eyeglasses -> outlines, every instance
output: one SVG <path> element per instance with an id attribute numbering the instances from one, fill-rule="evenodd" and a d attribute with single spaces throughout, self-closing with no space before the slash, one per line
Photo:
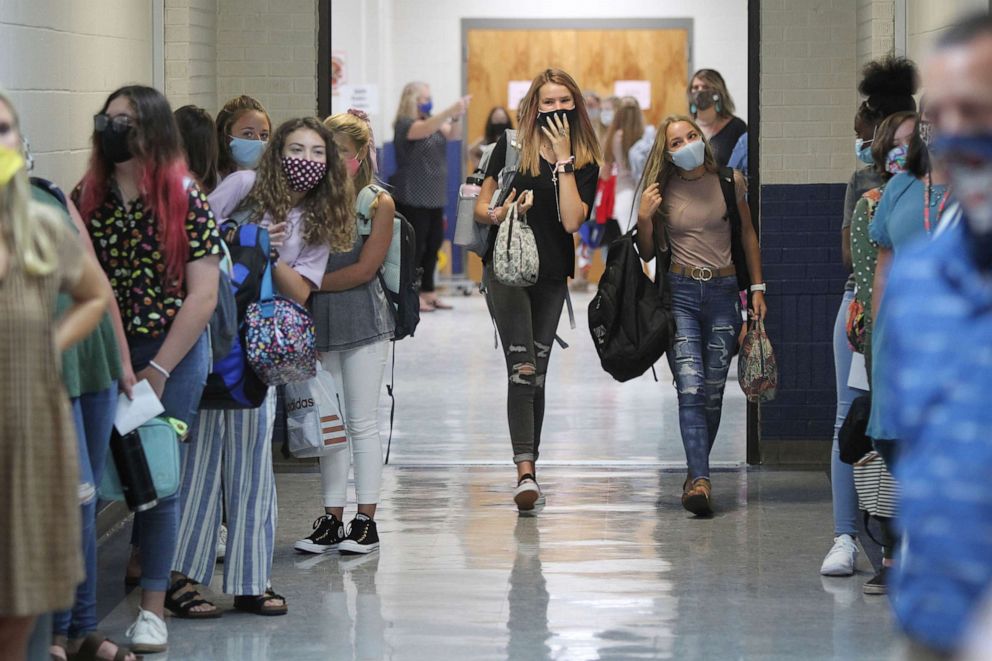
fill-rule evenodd
<path id="1" fill-rule="evenodd" d="M 117 132 L 125 132 L 135 125 L 135 121 L 129 116 L 124 114 L 111 117 L 104 113 L 94 114 L 94 129 L 98 132 L 104 132 L 108 127 Z"/>

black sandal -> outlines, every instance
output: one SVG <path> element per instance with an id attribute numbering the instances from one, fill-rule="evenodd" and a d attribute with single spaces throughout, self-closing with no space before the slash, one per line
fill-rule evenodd
<path id="1" fill-rule="evenodd" d="M 187 586 L 194 586 L 198 585 L 195 581 L 184 577 L 172 584 L 166 594 L 165 601 L 165 607 L 172 612 L 175 617 L 189 619 L 214 619 L 222 616 L 222 612 L 211 602 L 203 598 L 201 594 L 194 588 L 176 596 L 178 592 Z M 192 609 L 204 605 L 212 606 L 214 610 L 204 611 L 193 611 Z"/>
<path id="2" fill-rule="evenodd" d="M 117 652 L 114 656 L 111 661 L 125 661 L 129 655 L 133 655 L 139 661 L 144 657 L 136 654 L 129 649 L 121 645 L 97 632 L 92 632 L 85 637 L 77 652 L 68 656 L 69 661 L 103 661 L 104 657 L 98 656 L 99 649 L 105 642 L 109 642 L 117 647 Z"/>
<path id="3" fill-rule="evenodd" d="M 288 606 L 284 597 L 276 593 L 271 589 L 267 589 L 264 595 L 243 595 L 235 596 L 234 601 L 234 608 L 242 611 L 259 615 L 273 616 L 284 615 L 288 612 Z M 266 602 L 276 599 L 283 601 L 282 605 L 267 605 Z"/>

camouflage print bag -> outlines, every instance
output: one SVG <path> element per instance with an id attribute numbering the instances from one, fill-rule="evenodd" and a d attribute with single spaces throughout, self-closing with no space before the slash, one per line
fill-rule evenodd
<path id="1" fill-rule="evenodd" d="M 743 341 L 738 362 L 738 379 L 741 387 L 749 402 L 770 402 L 776 395 L 778 377 L 777 366 L 772 347 L 762 321 L 758 320 L 751 323 Z"/>

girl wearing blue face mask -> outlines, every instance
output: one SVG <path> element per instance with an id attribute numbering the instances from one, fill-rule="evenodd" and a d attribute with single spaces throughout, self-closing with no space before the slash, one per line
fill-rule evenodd
<path id="1" fill-rule="evenodd" d="M 698 124 L 687 116 L 671 116 L 662 121 L 639 186 L 641 193 L 637 222 L 637 245 L 642 256 L 659 255 L 657 275 L 669 279 L 676 329 L 673 347 L 666 353 L 678 392 L 680 428 L 689 472 L 683 486 L 682 505 L 696 515 L 712 515 L 709 457 L 719 428 L 725 384 L 732 357 L 736 352 L 742 325 L 740 291 L 748 288 L 751 293 L 750 315 L 762 320 L 766 313 L 759 243 L 745 198 L 746 183 L 742 173 L 718 166 Z M 724 194 L 724 186 L 733 184 L 733 200 Z M 736 205 L 736 216 L 728 205 Z"/>
<path id="2" fill-rule="evenodd" d="M 438 252 L 444 240 L 444 208 L 447 202 L 446 180 L 447 174 L 446 141 L 461 139 L 460 121 L 467 109 L 470 97 L 466 96 L 436 114 L 432 114 L 433 106 L 429 85 L 422 82 L 411 82 L 404 87 L 394 123 L 397 169 L 390 182 L 393 186 L 397 208 L 414 227 L 417 241 L 416 262 L 423 270 L 421 285 L 421 313 L 452 307 L 436 299 L 434 279 Z"/>
<path id="3" fill-rule="evenodd" d="M 219 153 L 218 160 L 218 169 L 221 179 L 238 170 L 254 170 L 260 160 L 266 146 L 271 129 L 271 120 L 264 107 L 253 97 L 243 95 L 229 100 L 218 113 L 216 121 Z"/>

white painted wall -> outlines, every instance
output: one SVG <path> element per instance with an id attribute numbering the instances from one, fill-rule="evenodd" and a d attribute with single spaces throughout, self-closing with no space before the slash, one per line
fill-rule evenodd
<path id="1" fill-rule="evenodd" d="M 907 38 L 907 56 L 919 63 L 923 62 L 937 40 L 957 19 L 974 12 L 989 12 L 989 0 L 907 0 L 906 22 Z"/>
<path id="2" fill-rule="evenodd" d="M 693 68 L 709 67 L 719 70 L 726 79 L 740 116 L 747 119 L 747 0 L 611 0 L 506 0 L 496 3 L 486 0 L 333 0 L 331 4 L 332 26 L 332 49 L 347 52 L 347 75 L 350 83 L 373 83 L 379 86 L 380 112 L 373 116 L 373 124 L 379 143 L 392 139 L 392 124 L 402 87 L 407 81 L 422 80 L 430 83 L 436 106 L 447 106 L 462 93 L 461 22 L 463 18 L 510 19 L 570 19 L 693 18 Z M 334 110 L 343 110 L 339 98 Z"/>
<path id="3" fill-rule="evenodd" d="M 0 83 L 11 95 L 20 115 L 24 132 L 29 136 L 36 159 L 35 174 L 53 180 L 67 191 L 76 184 L 84 171 L 89 148 L 93 114 L 99 111 L 108 94 L 121 85 L 135 83 L 151 85 L 153 81 L 152 2 L 128 0 L 87 0 L 83 2 L 67 2 L 63 0 L 1 0 L 0 5 Z"/>

